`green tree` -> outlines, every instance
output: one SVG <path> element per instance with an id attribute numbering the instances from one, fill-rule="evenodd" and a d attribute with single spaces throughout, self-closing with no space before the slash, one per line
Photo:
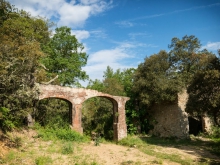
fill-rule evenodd
<path id="1" fill-rule="evenodd" d="M 219 120 L 218 120 L 220 116 L 220 59 L 216 57 L 207 65 L 207 67 L 202 70 L 198 71 L 193 78 L 193 79 L 192 83 L 188 86 L 187 91 L 189 95 L 189 97 L 186 108 L 187 112 L 191 114 L 196 116 L 205 114 L 205 113 L 213 117 L 214 121 L 217 126 L 220 126 Z"/>
<path id="2" fill-rule="evenodd" d="M 140 103 L 149 107 L 155 103 L 158 103 L 162 101 L 172 101 L 176 99 L 177 93 L 180 89 L 179 90 L 180 83 L 178 80 L 174 75 L 174 73 L 170 71 L 170 67 L 171 65 L 169 61 L 169 57 L 167 52 L 165 51 L 161 51 L 157 54 L 155 54 L 145 59 L 145 62 L 140 64 L 137 69 L 134 76 L 134 82 L 133 91 L 137 94 L 138 98 L 140 101 Z"/>
<path id="3" fill-rule="evenodd" d="M 9 115 L 13 117 L 13 121 L 18 124 L 22 122 L 23 119 L 32 108 L 35 97 L 36 99 L 37 92 L 35 88 L 35 76 L 37 75 L 38 69 L 40 66 L 39 59 L 45 55 L 41 50 L 41 42 L 47 40 L 49 37 L 48 24 L 43 19 L 36 17 L 32 17 L 24 11 L 16 10 L 7 2 L 6 1 L 6 6 L 3 0 L 0 4 L 1 14 L 0 39 L 0 103 L 0 107 L 9 109 Z"/>
<path id="4" fill-rule="evenodd" d="M 169 53 L 170 63 L 172 64 L 170 70 L 177 73 L 176 76 L 181 79 L 182 83 L 183 81 L 183 86 L 187 87 L 192 79 L 195 73 L 200 70 L 205 68 L 208 63 L 216 56 L 206 50 L 204 50 L 200 51 L 201 46 L 200 42 L 198 38 L 192 35 L 188 36 L 187 35 L 182 38 L 183 39 L 175 38 L 177 37 L 172 38 L 171 43 L 168 47 L 172 50 Z"/>
<path id="5" fill-rule="evenodd" d="M 91 89 L 96 90 L 102 92 L 104 91 L 104 86 L 101 80 L 96 79 L 93 81 L 94 80 L 90 80 L 88 85 L 87 86 L 88 89 Z"/>
<path id="6" fill-rule="evenodd" d="M 47 56 L 47 57 L 42 59 L 42 63 L 44 64 L 47 69 L 47 75 L 50 79 L 54 78 L 54 76 L 58 75 L 57 83 L 64 86 L 67 85 L 77 85 L 79 84 L 79 80 L 84 80 L 88 78 L 88 77 L 85 72 L 81 70 L 82 67 L 86 65 L 88 56 L 87 55 L 83 50 L 84 48 L 82 44 L 78 42 L 74 35 L 71 35 L 71 29 L 67 27 L 61 27 L 55 29 L 55 33 L 54 35 L 49 42 L 44 48 L 44 52 L 46 52 Z"/>
<path id="7" fill-rule="evenodd" d="M 69 128 L 69 124 L 71 124 L 71 111 L 70 107 L 71 103 L 68 102 L 60 99 L 50 98 L 46 99 L 44 99 L 39 101 L 37 105 L 37 108 L 33 115 L 34 115 L 35 121 L 36 121 L 41 125 L 47 127 L 54 128 L 52 129 L 63 128 Z"/>
<path id="8" fill-rule="evenodd" d="M 12 15 L 17 15 L 16 11 L 15 13 L 16 10 L 17 9 L 8 2 L 4 0 L 0 0 L 0 26 L 2 26 L 4 21 L 12 17 Z"/>
<path id="9" fill-rule="evenodd" d="M 113 107 L 112 103 L 108 99 L 100 97 L 94 97 L 96 98 L 91 98 L 87 100 L 83 103 L 82 118 L 83 127 L 85 131 L 85 133 L 90 135 L 92 133 L 90 132 L 95 132 L 103 134 L 104 138 L 111 140 L 113 139 Z"/>
<path id="10" fill-rule="evenodd" d="M 146 58 L 144 62 L 140 64 L 134 74 L 133 86 L 132 90 L 134 93 L 134 98 L 133 103 L 135 106 L 133 111 L 133 115 L 136 115 L 136 125 L 140 131 L 137 132 L 147 132 L 151 127 L 148 122 L 149 116 L 148 112 L 154 104 L 157 104 L 166 101 L 173 101 L 177 98 L 177 94 L 181 89 L 181 83 L 177 77 L 175 72 L 172 72 L 170 68 L 171 64 L 169 58 L 169 54 L 165 51 L 162 50 L 157 54 L 152 55 Z"/>

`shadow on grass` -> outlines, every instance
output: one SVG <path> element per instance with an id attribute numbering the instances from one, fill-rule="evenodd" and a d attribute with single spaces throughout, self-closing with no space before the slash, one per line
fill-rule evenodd
<path id="1" fill-rule="evenodd" d="M 150 136 L 142 136 L 140 137 L 139 137 L 144 143 L 149 144 L 165 147 L 171 147 L 180 149 L 189 154 L 195 155 L 199 155 L 200 159 L 199 158 L 198 162 L 203 163 L 207 163 L 211 165 L 219 165 L 220 163 L 220 141 L 219 139 L 214 141 L 209 139 L 209 140 L 201 138 L 194 137 L 190 139 L 180 140 L 181 139 L 169 138 L 162 138 Z"/>

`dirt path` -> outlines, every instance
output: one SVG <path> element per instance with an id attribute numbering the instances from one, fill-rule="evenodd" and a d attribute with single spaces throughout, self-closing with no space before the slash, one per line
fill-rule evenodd
<path id="1" fill-rule="evenodd" d="M 102 163 L 106 165 L 121 164 L 119 163 L 128 162 L 140 162 L 140 163 L 152 161 L 156 158 L 149 156 L 141 152 L 134 148 L 130 148 L 117 145 L 113 144 L 100 144 L 99 146 L 95 146 L 92 142 L 91 144 L 87 146 L 83 146 L 83 152 L 89 155 L 90 155 L 98 160 Z"/>
<path id="2" fill-rule="evenodd" d="M 97 160 L 101 163 L 105 165 L 113 165 L 113 164 L 117 165 L 138 164 L 138 165 L 153 164 L 174 165 L 180 164 L 175 162 L 171 162 L 165 159 L 159 159 L 155 156 L 151 156 L 146 154 L 135 148 L 132 148 L 118 145 L 110 143 L 104 143 L 106 144 L 101 143 L 99 146 L 95 146 L 93 142 L 92 141 L 89 145 L 83 146 L 82 147 L 82 152 L 89 155 L 93 158 Z M 157 146 L 154 151 L 161 153 L 172 154 L 181 155 L 182 160 L 183 159 L 190 159 L 196 161 L 202 161 L 202 159 L 207 160 L 213 161 L 216 164 L 220 163 L 220 159 L 218 156 L 214 155 L 207 151 L 198 147 L 192 146 L 182 146 L 179 148 L 169 147 L 165 147 Z"/>
<path id="3" fill-rule="evenodd" d="M 99 146 L 95 146 L 92 142 L 88 145 L 82 147 L 82 152 L 83 152 L 89 155 L 97 160 L 101 163 L 105 165 L 118 165 L 137 164 L 143 165 L 148 164 L 154 164 L 173 165 L 178 165 L 178 163 L 172 162 L 170 162 L 166 160 L 161 160 L 161 163 L 156 157 L 148 155 L 142 152 L 135 148 L 132 148 L 118 145 L 114 144 L 100 144 Z M 176 152 L 176 151 L 170 148 L 169 152 Z M 180 154 L 187 154 L 180 151 L 179 150 Z M 192 157 L 192 155 L 188 154 L 188 156 Z M 167 151 L 164 152 L 168 152 L 168 150 Z"/>

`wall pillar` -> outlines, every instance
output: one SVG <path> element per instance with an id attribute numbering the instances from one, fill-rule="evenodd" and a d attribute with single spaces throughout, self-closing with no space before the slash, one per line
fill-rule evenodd
<path id="1" fill-rule="evenodd" d="M 126 122 L 125 107 L 126 101 L 129 99 L 122 99 L 122 98 L 118 100 L 118 123 L 114 123 L 114 131 L 116 131 L 117 135 L 116 134 L 114 139 L 117 141 L 118 141 L 126 137 L 127 137 L 127 127 Z"/>
<path id="2" fill-rule="evenodd" d="M 82 106 L 81 104 L 74 105 L 73 103 L 72 112 L 72 129 L 80 133 L 83 133 L 83 130 L 81 120 L 81 114 L 82 116 L 81 112 L 82 114 L 81 110 Z"/>

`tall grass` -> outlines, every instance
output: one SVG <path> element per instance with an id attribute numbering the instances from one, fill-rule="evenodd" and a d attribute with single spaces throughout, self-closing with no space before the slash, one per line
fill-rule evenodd
<path id="1" fill-rule="evenodd" d="M 89 138 L 69 128 L 56 128 L 46 127 L 42 127 L 38 125 L 37 124 L 34 128 L 37 130 L 38 134 L 38 136 L 36 137 L 42 138 L 44 140 L 62 140 L 66 141 L 83 142 L 87 142 Z"/>

